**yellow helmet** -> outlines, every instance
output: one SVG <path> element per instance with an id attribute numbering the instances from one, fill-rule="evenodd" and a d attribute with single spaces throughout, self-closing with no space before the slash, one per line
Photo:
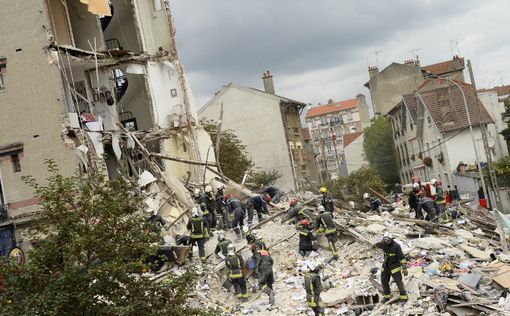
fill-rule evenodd
<path id="1" fill-rule="evenodd" d="M 321 187 L 320 190 L 321 193 L 326 193 L 328 191 L 326 187 Z"/>

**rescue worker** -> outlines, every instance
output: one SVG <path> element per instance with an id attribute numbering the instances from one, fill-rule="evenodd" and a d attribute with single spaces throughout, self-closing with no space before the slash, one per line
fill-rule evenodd
<path id="1" fill-rule="evenodd" d="M 244 223 L 245 212 L 239 199 L 236 198 L 230 195 L 227 201 L 227 209 L 230 214 L 232 214 L 233 219 L 232 222 L 232 227 L 238 239 L 238 240 L 242 238 L 241 233 L 243 229 Z"/>
<path id="2" fill-rule="evenodd" d="M 321 279 L 318 273 L 319 271 L 319 267 L 309 263 L 308 268 L 308 272 L 305 273 L 304 280 L 304 285 L 306 292 L 306 297 L 308 306 L 313 310 L 315 316 L 325 316 L 324 311 L 320 304 L 321 301 L 320 296 L 322 290 Z"/>
<path id="3" fill-rule="evenodd" d="M 408 198 L 409 206 L 411 211 L 416 211 L 416 209 L 418 205 L 419 200 L 418 193 L 420 191 L 420 187 L 418 183 L 413 183 L 412 185 L 412 189 L 410 193 Z"/>
<path id="4" fill-rule="evenodd" d="M 255 239 L 249 227 L 243 227 L 243 233 L 246 239 L 248 245 L 251 246 L 255 241 Z"/>
<path id="5" fill-rule="evenodd" d="M 437 217 L 441 217 L 444 212 L 446 208 L 446 201 L 443 189 L 441 183 L 435 179 L 430 180 L 432 186 L 433 185 L 435 189 L 435 194 L 434 199 L 438 206 L 438 212 Z"/>
<path id="6" fill-rule="evenodd" d="M 333 200 L 326 187 L 322 187 L 321 186 L 320 191 L 322 194 L 322 198 L 321 205 L 324 206 L 324 207 L 327 212 L 333 213 L 335 209 L 334 205 Z"/>
<path id="7" fill-rule="evenodd" d="M 399 244 L 393 240 L 392 235 L 388 232 L 384 233 L 382 241 L 375 244 L 376 247 L 382 249 L 384 252 L 384 261 L 381 270 L 381 282 L 383 289 L 383 298 L 382 303 L 388 302 L 391 298 L 390 285 L 390 278 L 393 278 L 400 292 L 400 301 L 403 303 L 407 302 L 408 296 L 403 281 L 402 270 L 406 276 L 407 274 L 406 263 L 406 259 Z"/>
<path id="8" fill-rule="evenodd" d="M 211 229 L 212 225 L 212 202 L 205 193 L 204 193 L 198 188 L 196 188 L 194 192 L 194 197 L 195 201 L 199 206 L 202 212 L 202 216 L 207 223 L 209 229 Z"/>
<path id="9" fill-rule="evenodd" d="M 258 283 L 259 288 L 260 287 L 261 291 L 269 296 L 269 304 L 272 305 L 275 303 L 275 294 L 273 288 L 274 279 L 273 268 L 273 264 L 274 262 L 268 251 L 263 249 L 259 249 L 254 255 L 255 261 L 255 269 L 257 277 Z"/>
<path id="10" fill-rule="evenodd" d="M 426 196 L 420 191 L 419 196 L 420 194 L 420 197 L 416 212 L 418 214 L 421 216 L 416 218 L 422 218 L 422 210 L 426 212 L 425 220 L 430 221 L 437 221 L 437 217 L 439 213 L 439 207 L 437 203 L 433 200 L 430 198 Z"/>
<path id="11" fill-rule="evenodd" d="M 221 216 L 221 221 L 218 222 L 222 224 L 222 228 L 227 228 L 229 225 L 228 217 L 226 211 L 226 205 L 224 197 L 224 185 L 220 184 L 217 189 L 215 194 L 216 208 L 216 212 L 217 216 Z"/>
<path id="12" fill-rule="evenodd" d="M 300 227 L 298 228 L 299 236 L 299 253 L 303 256 L 307 256 L 311 251 L 315 251 L 319 248 L 312 242 L 317 239 L 316 238 L 313 234 L 310 228 L 310 223 L 307 219 L 303 219 L 300 223 Z"/>
<path id="13" fill-rule="evenodd" d="M 247 299 L 248 295 L 247 294 L 246 280 L 242 270 L 243 270 L 244 266 L 244 262 L 243 258 L 239 255 L 235 253 L 235 245 L 229 244 L 227 251 L 227 256 L 225 260 L 225 264 L 227 268 L 227 275 L 234 288 L 236 296 L 244 303 Z"/>
<path id="14" fill-rule="evenodd" d="M 367 205 L 369 209 L 371 211 L 379 211 L 379 209 L 382 204 L 379 198 L 373 197 L 371 197 L 369 193 L 364 193 L 363 195 L 363 199 L 365 203 L 366 207 Z"/>
<path id="15" fill-rule="evenodd" d="M 265 243 L 262 238 L 262 236 L 257 232 L 255 232 L 252 234 L 254 241 L 251 246 L 251 249 L 253 253 L 254 253 L 260 250 L 268 250 L 268 249 Z"/>
<path id="16" fill-rule="evenodd" d="M 228 253 L 228 246 L 233 243 L 232 242 L 226 238 L 224 233 L 220 233 L 218 236 L 218 243 L 215 249 L 215 253 L 220 259 L 224 260 L 226 257 Z"/>
<path id="17" fill-rule="evenodd" d="M 207 185 L 204 190 L 204 198 L 210 214 L 210 220 L 211 218 L 210 227 L 211 231 L 212 231 L 216 230 L 217 222 L 216 214 L 215 199 L 213 195 L 212 189 L 212 185 Z"/>
<path id="18" fill-rule="evenodd" d="M 313 216 L 311 212 L 305 207 L 301 204 L 299 204 L 297 199 L 292 199 L 289 203 L 290 210 L 287 214 L 285 221 L 295 218 L 296 219 L 295 223 L 299 223 L 301 220 L 306 219 L 312 224 L 313 222 Z"/>
<path id="19" fill-rule="evenodd" d="M 263 219 L 263 214 L 268 214 L 268 211 L 266 203 L 264 199 L 261 195 L 255 195 L 257 196 L 250 197 L 250 198 L 247 202 L 246 209 L 247 207 L 248 219 L 248 225 L 251 226 L 253 221 L 254 210 L 258 211 L 257 212 L 258 221 L 261 222 Z"/>
<path id="20" fill-rule="evenodd" d="M 209 230 L 206 221 L 203 217 L 200 217 L 199 212 L 197 207 L 192 209 L 192 217 L 187 225 L 187 229 L 191 232 L 190 236 L 193 244 L 197 244 L 199 251 L 199 256 L 201 261 L 203 262 L 206 260 L 205 249 L 205 243 L 207 238 L 209 238 Z"/>
<path id="21" fill-rule="evenodd" d="M 260 193 L 264 194 L 268 194 L 271 198 L 271 202 L 276 204 L 279 203 L 284 194 L 285 193 L 275 186 L 272 186 L 264 187 L 261 183 L 260 188 L 261 189 Z"/>
<path id="22" fill-rule="evenodd" d="M 330 247 L 333 256 L 333 260 L 337 260 L 338 256 L 336 246 L 335 244 L 337 239 L 336 234 L 336 226 L 333 220 L 331 212 L 326 211 L 323 205 L 319 205 L 318 208 L 319 214 L 317 218 L 317 225 L 320 231 L 324 232 L 326 238 Z"/>

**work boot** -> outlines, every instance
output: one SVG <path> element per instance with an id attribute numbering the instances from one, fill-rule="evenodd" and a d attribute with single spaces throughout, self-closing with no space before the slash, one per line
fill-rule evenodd
<path id="1" fill-rule="evenodd" d="M 389 302 L 391 298 L 384 298 L 380 301 L 382 305 L 383 304 L 384 304 L 388 302 L 388 300 Z"/>
<path id="2" fill-rule="evenodd" d="M 333 255 L 332 260 L 334 261 L 338 260 L 339 256 L 338 258 L 338 255 Z"/>
<path id="3" fill-rule="evenodd" d="M 274 305 L 275 303 L 275 295 L 274 291 L 271 290 L 270 294 L 269 292 L 269 303 L 270 305 Z"/>

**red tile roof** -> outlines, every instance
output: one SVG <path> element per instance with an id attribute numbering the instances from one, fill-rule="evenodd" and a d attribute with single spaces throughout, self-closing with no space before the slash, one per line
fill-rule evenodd
<path id="1" fill-rule="evenodd" d="M 307 128 L 303 128 L 302 131 L 302 133 L 304 140 L 309 140 L 311 139 L 309 129 Z"/>
<path id="2" fill-rule="evenodd" d="M 495 87 L 498 96 L 502 96 L 505 95 L 510 94 L 510 85 L 505 85 L 507 86 L 503 86 Z"/>
<path id="3" fill-rule="evenodd" d="M 355 140 L 361 135 L 364 133 L 362 132 L 355 132 L 357 133 L 344 134 L 343 137 L 343 147 L 345 148 Z"/>
<path id="4" fill-rule="evenodd" d="M 455 59 L 425 66 L 421 68 L 436 75 L 438 75 L 445 74 L 451 72 L 464 69 L 465 68 L 464 59 L 465 58 L 454 58 Z"/>
<path id="5" fill-rule="evenodd" d="M 355 99 L 351 99 L 337 102 L 325 105 L 321 105 L 313 107 L 309 109 L 306 116 L 307 118 L 321 115 L 340 111 L 344 111 L 350 109 L 356 108 L 358 104 L 358 100 L 356 97 Z"/>

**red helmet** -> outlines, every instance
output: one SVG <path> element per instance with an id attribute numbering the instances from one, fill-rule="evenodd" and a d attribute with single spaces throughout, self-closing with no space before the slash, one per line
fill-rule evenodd
<path id="1" fill-rule="evenodd" d="M 301 225 L 306 226 L 307 226 L 311 223 L 306 219 L 304 219 L 300 221 Z"/>
<path id="2" fill-rule="evenodd" d="M 290 207 L 293 207 L 297 204 L 298 200 L 296 199 L 292 199 L 289 204 Z"/>
<path id="3" fill-rule="evenodd" d="M 224 194 L 224 199 L 227 200 L 231 199 L 233 196 L 232 194 L 226 194 L 225 196 Z"/>
<path id="4" fill-rule="evenodd" d="M 422 197 L 424 195 L 424 191 L 422 190 L 421 190 L 417 193 L 418 197 Z"/>
<path id="5" fill-rule="evenodd" d="M 264 194 L 263 196 L 264 200 L 268 203 L 272 202 L 270 201 L 272 200 L 270 195 L 268 194 Z"/>

